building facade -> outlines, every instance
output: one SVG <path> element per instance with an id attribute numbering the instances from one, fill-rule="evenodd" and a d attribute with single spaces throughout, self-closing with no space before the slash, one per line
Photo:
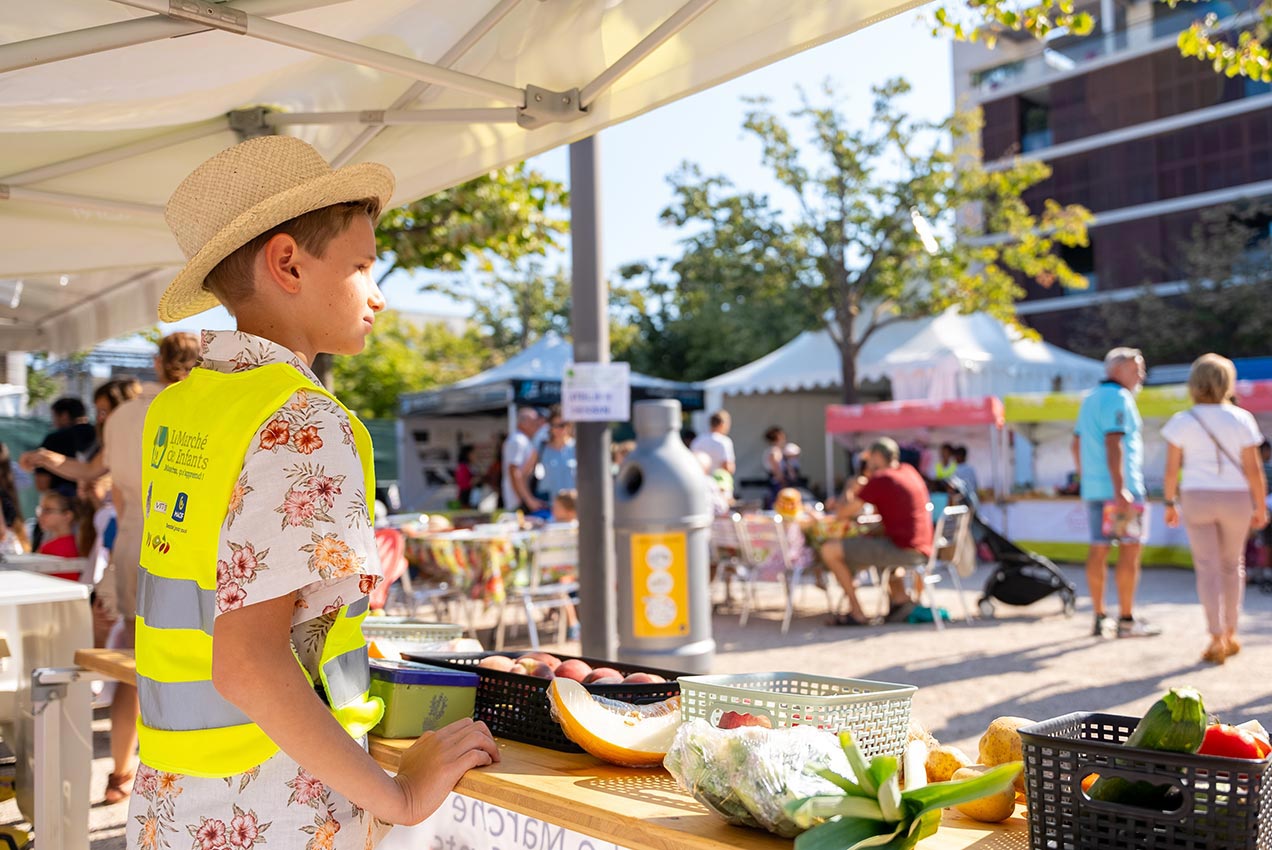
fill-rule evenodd
<path id="1" fill-rule="evenodd" d="M 1162 2 L 1105 0 L 1089 9 L 1098 22 L 1092 35 L 1059 37 L 1041 44 L 1030 38 L 1002 39 L 994 51 L 977 44 L 956 44 L 953 53 L 955 97 L 959 107 L 983 109 L 982 154 L 988 168 L 1017 156 L 1043 160 L 1053 168 L 1052 177 L 1025 195 L 1035 211 L 1046 198 L 1084 205 L 1096 215 L 1090 227 L 1090 248 L 1065 250 L 1066 261 L 1090 280 L 1088 289 L 1067 291 L 1030 282 L 1018 313 L 1053 343 L 1065 346 L 1079 323 L 1104 304 L 1133 297 L 1147 283 L 1166 295 L 1184 288 L 1180 252 L 1204 209 L 1272 199 L 1272 85 L 1217 74 L 1210 65 L 1178 54 L 1177 34 L 1210 12 L 1233 26 L 1243 22 L 1235 5 L 1216 2 L 1182 4 L 1174 11 Z"/>

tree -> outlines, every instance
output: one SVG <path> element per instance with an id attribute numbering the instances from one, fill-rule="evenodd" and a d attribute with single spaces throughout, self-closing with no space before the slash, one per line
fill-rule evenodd
<path id="1" fill-rule="evenodd" d="M 480 274 L 461 277 L 450 276 L 429 282 L 424 288 L 444 295 L 471 308 L 473 322 L 484 333 L 489 348 L 503 358 L 524 349 L 549 331 L 568 337 L 570 328 L 570 281 L 567 273 L 561 270 L 547 272 L 541 263 L 530 261 L 519 267 L 504 265 L 498 269 L 490 268 Z"/>
<path id="2" fill-rule="evenodd" d="M 1054 247 L 1086 245 L 1087 210 L 1047 201 L 1039 215 L 1032 214 L 1020 195 L 1050 176 L 1050 167 L 1038 162 L 1018 162 L 998 171 L 985 171 L 974 154 L 979 128 L 979 115 L 963 112 L 937 123 L 909 119 L 897 103 L 911 88 L 900 78 L 875 88 L 872 111 L 864 129 L 856 128 L 835 102 L 834 88 L 827 82 L 823 94 L 830 104 L 814 106 L 807 98 L 791 116 L 807 126 L 809 138 L 798 140 L 762 99 L 754 100 L 743 126 L 762 141 L 763 162 L 797 201 L 790 234 L 807 258 L 795 280 L 828 308 L 832 333 L 840 347 L 844 401 L 856 401 L 856 356 L 862 345 L 878 330 L 896 321 L 932 315 L 952 306 L 966 312 L 981 311 L 1014 322 L 1014 301 L 1024 294 L 1013 272 L 1048 285 L 1083 286 L 1086 281 L 1053 252 Z M 711 210 L 694 207 L 688 220 L 707 218 Z M 806 165 L 806 153 L 812 153 L 816 164 Z"/>
<path id="3" fill-rule="evenodd" d="M 490 173 L 384 213 L 377 229 L 377 241 L 381 257 L 391 262 L 381 279 L 399 270 L 461 271 L 474 259 L 492 265 L 497 259 L 512 263 L 529 256 L 545 256 L 549 251 L 561 248 L 560 237 L 568 232 L 568 221 L 558 216 L 568 205 L 568 193 L 564 185 L 520 163 Z"/>
<path id="4" fill-rule="evenodd" d="M 386 310 L 379 315 L 364 351 L 355 357 L 336 357 L 333 366 L 335 392 L 349 408 L 362 418 L 389 419 L 396 417 L 398 395 L 446 385 L 476 373 L 493 364 L 494 358 L 481 334 L 472 326 L 457 334 L 444 324 L 438 323 L 415 327 L 396 311 Z"/>
<path id="5" fill-rule="evenodd" d="M 1204 352 L 1216 352 L 1229 357 L 1264 356 L 1269 350 L 1267 328 L 1272 325 L 1272 300 L 1267 297 L 1272 279 L 1272 250 L 1266 228 L 1270 210 L 1266 208 L 1224 206 L 1203 211 L 1188 240 L 1179 247 L 1179 266 L 1185 274 L 1186 289 L 1173 295 L 1162 295 L 1146 285 L 1133 300 L 1106 304 L 1091 321 L 1085 323 L 1075 332 L 1074 343 L 1078 351 L 1100 357 L 1113 346 L 1126 345 L 1140 348 L 1150 363 L 1188 363 Z"/>
<path id="6" fill-rule="evenodd" d="M 1041 41 L 1053 34 L 1089 35 L 1095 22 L 1089 13 L 1076 11 L 1075 0 L 964 0 L 965 5 L 938 7 L 933 16 L 933 34 L 949 33 L 959 40 L 982 41 L 992 48 L 999 34 L 1008 31 L 1027 33 Z M 1178 35 L 1177 43 L 1182 55 L 1211 63 L 1215 70 L 1231 77 L 1241 75 L 1264 82 L 1272 82 L 1272 55 L 1268 47 L 1268 39 L 1272 32 L 1272 0 L 1263 0 L 1252 9 L 1253 21 L 1248 28 L 1229 31 L 1214 12 L 1209 13 Z M 1182 0 L 1155 0 L 1175 9 Z"/>
<path id="7" fill-rule="evenodd" d="M 619 272 L 624 278 L 644 281 L 625 308 L 618 309 L 625 327 L 640 329 L 627 356 L 637 370 L 677 380 L 700 380 L 734 369 L 784 344 L 800 332 L 819 326 L 826 304 L 823 291 L 809 278 L 807 252 L 765 197 L 749 192 L 736 193 L 726 177 L 704 177 L 699 167 L 687 163 L 667 179 L 673 190 L 673 202 L 661 214 L 662 221 L 675 227 L 698 229 L 681 240 L 681 256 L 628 265 Z"/>

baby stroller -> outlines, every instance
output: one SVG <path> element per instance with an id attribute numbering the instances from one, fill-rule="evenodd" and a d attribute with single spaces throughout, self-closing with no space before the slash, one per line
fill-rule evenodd
<path id="1" fill-rule="evenodd" d="M 1024 606 L 1036 602 L 1054 593 L 1060 596 L 1066 617 L 1074 614 L 1076 606 L 1076 586 L 1068 581 L 1050 559 L 1023 549 L 983 522 L 977 517 L 973 517 L 973 535 L 988 549 L 997 565 L 986 582 L 978 607 L 982 618 L 994 617 L 994 599 L 1009 605 Z"/>
<path id="2" fill-rule="evenodd" d="M 977 605 L 982 617 L 988 619 L 994 617 L 994 599 L 1009 605 L 1027 606 L 1052 594 L 1060 594 L 1065 615 L 1070 617 L 1076 610 L 1076 586 L 1066 579 L 1055 564 L 1050 559 L 1021 548 L 981 520 L 964 483 L 959 478 L 952 478 L 943 483 L 953 499 L 970 506 L 973 512 L 971 526 L 974 539 L 989 552 L 990 559 L 997 563 L 989 577 Z"/>

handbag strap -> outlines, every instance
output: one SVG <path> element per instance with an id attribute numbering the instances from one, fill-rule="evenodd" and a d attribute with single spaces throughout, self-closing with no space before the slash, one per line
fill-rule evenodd
<path id="1" fill-rule="evenodd" d="M 1218 450 L 1225 457 L 1234 465 L 1238 472 L 1244 473 L 1243 467 L 1219 441 L 1202 419 L 1196 412 L 1196 408 L 1191 408 L 1188 412 L 1192 417 L 1203 429 L 1212 441 Z"/>

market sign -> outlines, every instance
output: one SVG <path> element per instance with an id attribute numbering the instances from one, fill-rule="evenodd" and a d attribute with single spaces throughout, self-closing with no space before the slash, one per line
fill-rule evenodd
<path id="1" fill-rule="evenodd" d="M 565 420 L 573 422 L 627 422 L 630 418 L 630 365 L 624 362 L 606 363 L 572 363 L 567 364 L 563 377 L 561 392 L 562 414 Z"/>

